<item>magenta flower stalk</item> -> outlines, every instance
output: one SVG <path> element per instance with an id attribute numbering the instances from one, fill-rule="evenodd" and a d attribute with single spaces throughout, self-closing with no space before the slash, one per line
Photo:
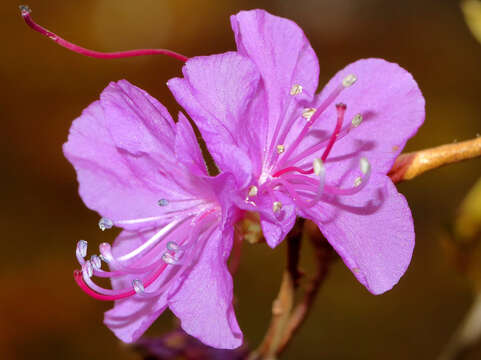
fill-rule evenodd
<path id="1" fill-rule="evenodd" d="M 238 51 L 189 59 L 183 69 L 183 77 L 170 80 L 167 84 L 176 98 L 196 123 L 213 157 L 220 169 L 236 175 L 238 190 L 236 205 L 241 209 L 258 213 L 267 243 L 273 247 L 280 243 L 293 226 L 297 215 L 314 221 L 360 282 L 376 295 L 391 289 L 405 272 L 411 260 L 415 237 L 411 213 L 405 198 L 398 192 L 387 174 L 409 138 L 413 136 L 424 120 L 424 99 L 413 77 L 399 66 L 381 59 L 365 59 L 354 62 L 335 75 L 320 93 L 316 94 L 319 70 L 317 57 L 301 29 L 292 21 L 274 16 L 262 10 L 241 11 L 230 18 Z"/>
<path id="2" fill-rule="evenodd" d="M 106 311 L 104 322 L 122 341 L 131 342 L 137 340 L 165 309 L 169 308 L 180 319 L 183 330 L 207 344 L 219 348 L 235 348 L 242 344 L 242 335 L 236 320 L 232 304 L 233 294 L 232 278 L 226 266 L 234 238 L 233 224 L 239 217 L 238 210 L 229 205 L 230 191 L 235 188 L 234 178 L 225 172 L 213 178 L 208 175 L 195 135 L 187 119 L 181 113 L 176 124 L 163 106 L 144 91 L 123 80 L 111 84 L 102 92 L 100 99 L 92 104 L 73 122 L 68 140 L 64 147 L 64 153 L 77 172 L 80 196 L 88 207 L 102 215 L 99 226 L 103 231 L 116 226 L 123 230 L 112 245 L 103 242 L 99 247 L 99 254 L 86 259 L 88 242 L 80 241 L 75 252 L 82 269 L 75 272 L 75 280 L 85 292 L 96 299 L 116 302 L 112 310 Z M 94 277 L 111 279 L 112 288 L 104 288 L 94 281 Z M 102 268 L 103 263 L 108 265 L 108 270 Z"/>

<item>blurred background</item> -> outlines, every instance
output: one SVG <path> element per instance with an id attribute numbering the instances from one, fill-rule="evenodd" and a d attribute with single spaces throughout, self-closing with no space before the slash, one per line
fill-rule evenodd
<path id="1" fill-rule="evenodd" d="M 113 60 L 91 59 L 69 52 L 26 27 L 19 14 L 18 1 L 2 0 L 0 7 L 1 22 L 0 95 L 0 190 L 2 235 L 0 258 L 0 358 L 5 359 L 139 359 L 138 355 L 120 343 L 102 323 L 103 313 L 112 304 L 95 301 L 80 291 L 74 283 L 72 272 L 77 265 L 74 255 L 76 241 L 86 239 L 92 247 L 115 238 L 115 232 L 99 232 L 98 215 L 88 210 L 79 199 L 74 170 L 62 155 L 61 146 L 66 140 L 71 121 L 93 100 L 110 81 L 124 78 L 145 89 L 175 113 L 178 109 L 165 84 L 168 79 L 179 75 L 182 63 L 164 56 Z M 414 75 L 427 100 L 426 123 L 406 149 L 414 150 L 472 138 L 481 132 L 481 46 L 467 29 L 458 1 L 420 0 L 389 1 L 379 0 L 268 0 L 262 1 L 114 0 L 50 1 L 28 0 L 36 21 L 70 41 L 95 50 L 107 51 L 160 47 L 172 49 L 189 56 L 213 54 L 235 49 L 228 16 L 242 9 L 261 8 L 296 21 L 305 31 L 320 59 L 320 85 L 324 84 L 335 72 L 356 59 L 368 57 L 381 57 L 400 64 Z M 471 303 L 471 285 L 454 268 L 443 251 L 442 241 L 465 194 L 481 174 L 481 161 L 478 159 L 433 171 L 398 187 L 407 197 L 414 215 L 417 241 L 412 264 L 398 286 L 385 295 L 374 297 L 363 288 L 340 262 L 335 264 L 318 298 L 312 314 L 285 354 L 288 359 L 433 359 L 448 340 Z M 250 345 L 257 345 L 265 332 L 270 316 L 271 303 L 277 292 L 284 263 L 284 247 L 271 251 L 264 245 L 245 245 L 242 265 L 235 279 L 238 320 Z M 148 335 L 155 336 L 173 327 L 173 316 L 166 314 L 149 330 Z M 469 359 L 481 359 L 481 350 L 473 353 Z"/>

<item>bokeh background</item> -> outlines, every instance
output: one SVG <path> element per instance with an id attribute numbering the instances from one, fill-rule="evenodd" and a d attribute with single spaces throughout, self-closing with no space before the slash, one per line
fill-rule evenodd
<path id="1" fill-rule="evenodd" d="M 61 146 L 66 140 L 71 121 L 93 100 L 110 81 L 125 78 L 150 92 L 175 113 L 178 109 L 165 85 L 166 81 L 180 73 L 181 63 L 167 57 L 151 57 L 116 60 L 97 60 L 71 53 L 27 28 L 19 15 L 18 1 L 2 0 L 0 7 L 0 122 L 0 224 L 2 231 L 0 258 L 0 359 L 138 359 L 138 355 L 120 343 L 102 323 L 103 312 L 112 304 L 98 302 L 83 294 L 74 283 L 71 273 L 76 266 L 74 252 L 77 239 L 87 239 L 92 248 L 101 242 L 114 240 L 115 232 L 100 232 L 97 227 L 98 215 L 85 208 L 78 195 L 74 170 L 62 155 Z M 29 0 L 34 19 L 69 40 L 96 50 L 110 51 L 149 47 L 166 47 L 190 56 L 211 54 L 235 49 L 228 16 L 242 9 L 263 8 L 275 14 L 293 19 L 304 29 L 319 57 L 321 66 L 320 84 L 324 84 L 339 69 L 359 58 L 380 57 L 399 63 L 413 74 L 423 91 L 427 104 L 426 122 L 416 137 L 409 142 L 408 151 L 475 137 L 481 130 L 481 47 L 467 29 L 457 1 L 421 0 L 388 1 L 382 0 L 271 0 L 259 1 L 237 0 L 199 1 L 177 0 L 48 0 Z M 440 240 L 449 226 L 464 195 L 481 174 L 481 163 L 479 159 L 434 171 L 398 187 L 407 197 L 413 211 L 417 232 L 417 243 L 411 267 L 398 285 L 390 293 L 374 297 L 359 285 L 340 261 L 335 265 L 317 300 L 313 313 L 284 356 L 291 359 L 434 359 L 450 336 L 471 302 L 470 286 L 446 259 Z M 277 292 L 284 262 L 284 247 L 272 251 L 263 245 L 246 245 L 235 283 L 238 319 L 250 344 L 255 346 L 261 339 L 269 321 L 271 302 Z M 173 327 L 173 316 L 163 315 L 147 334 L 155 336 Z M 469 358 L 481 359 L 481 350 Z"/>

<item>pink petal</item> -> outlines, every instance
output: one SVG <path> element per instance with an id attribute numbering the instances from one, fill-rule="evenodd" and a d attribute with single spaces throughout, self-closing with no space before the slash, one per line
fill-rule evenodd
<path id="1" fill-rule="evenodd" d="M 191 173 L 201 176 L 207 176 L 207 169 L 193 129 L 186 117 L 181 113 L 179 113 L 179 119 L 176 125 L 175 151 L 176 157 L 185 167 L 189 169 Z"/>
<path id="2" fill-rule="evenodd" d="M 374 172 L 385 174 L 390 170 L 394 161 L 405 145 L 408 139 L 412 137 L 423 123 L 425 115 L 425 102 L 416 82 L 410 74 L 398 65 L 381 59 L 366 59 L 357 61 L 349 65 L 334 76 L 323 90 L 317 101 L 319 103 L 332 92 L 334 88 L 340 84 L 345 76 L 353 73 L 357 78 L 356 83 L 343 91 L 336 101 L 347 105 L 345 120 L 345 126 L 351 126 L 351 121 L 357 113 L 363 116 L 362 122 L 358 127 L 351 129 L 350 133 L 336 142 L 328 158 L 326 165 L 327 173 L 330 179 L 337 179 L 344 175 L 353 162 L 358 162 L 361 156 L 367 157 Z M 326 137 L 332 133 L 336 119 L 336 111 L 333 103 L 318 120 L 319 129 Z M 343 160 L 334 162 L 335 158 Z"/>
<path id="3" fill-rule="evenodd" d="M 184 78 L 176 78 L 169 80 L 168 85 L 177 100 L 186 110 L 198 126 L 212 156 L 221 170 L 233 173 L 238 176 L 240 185 L 244 185 L 250 179 L 251 167 L 247 155 L 252 144 L 252 137 L 255 133 L 248 129 L 246 122 L 246 112 L 253 97 L 257 90 L 259 78 L 257 71 L 249 60 L 233 52 L 229 52 L 224 54 L 192 58 L 185 65 L 183 69 Z"/>
<path id="4" fill-rule="evenodd" d="M 233 230 L 231 226 L 223 233 L 216 228 L 202 249 L 200 257 L 176 293 L 172 294 L 169 300 L 169 307 L 180 320 L 183 330 L 210 346 L 229 349 L 239 347 L 242 343 L 242 334 L 235 317 L 233 305 L 233 286 L 232 277 L 227 268 L 226 263 L 232 246 Z"/>
<path id="5" fill-rule="evenodd" d="M 177 162 L 174 155 L 175 125 L 163 106 L 143 91 L 125 81 L 117 83 L 111 83 L 102 93 L 100 101 L 96 101 L 83 111 L 82 115 L 73 122 L 68 141 L 63 147 L 65 155 L 77 171 L 80 195 L 88 207 L 115 221 L 159 216 L 167 210 L 158 206 L 160 198 L 182 200 L 202 198 L 202 190 L 193 184 L 188 176 L 182 175 L 186 172 Z M 193 205 L 188 201 L 178 203 L 170 201 L 168 211 L 179 211 Z M 144 223 L 123 226 L 131 229 L 146 227 Z M 198 147 L 194 147 L 191 152 L 198 151 Z"/>
<path id="6" fill-rule="evenodd" d="M 261 75 L 266 94 L 266 110 L 269 114 L 268 123 L 264 125 L 259 120 L 257 127 L 263 134 L 263 139 L 270 142 L 277 122 L 285 120 L 282 115 L 283 111 L 291 97 L 289 93 L 293 85 L 300 84 L 308 98 L 312 98 L 317 88 L 319 73 L 318 59 L 308 40 L 299 26 L 290 20 L 272 15 L 263 10 L 252 10 L 250 11 L 242 11 L 235 15 L 231 16 L 231 23 L 234 33 L 239 53 L 248 57 L 254 62 Z"/>
<path id="7" fill-rule="evenodd" d="M 236 205 L 241 209 L 258 213 L 260 217 L 260 222 L 265 240 L 270 247 L 274 248 L 282 242 L 294 225 L 296 220 L 296 209 L 290 198 L 281 192 L 275 192 L 275 199 L 265 194 L 260 194 L 250 200 L 255 202 L 255 207 L 248 203 L 247 204 L 243 198 L 238 198 L 236 201 Z M 274 213 L 273 208 L 273 201 L 279 201 L 282 203 L 282 207 L 278 212 Z"/>
<path id="8" fill-rule="evenodd" d="M 406 270 L 412 257 L 415 236 L 412 216 L 408 205 L 403 195 L 399 194 L 389 178 L 383 175 L 374 175 L 365 189 L 354 196 L 333 198 L 309 211 L 304 215 L 316 222 L 321 231 L 359 281 L 373 294 L 380 294 L 391 289 L 399 280 Z"/>

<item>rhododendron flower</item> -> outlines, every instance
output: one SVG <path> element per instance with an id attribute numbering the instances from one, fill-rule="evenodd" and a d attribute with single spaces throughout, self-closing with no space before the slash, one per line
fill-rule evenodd
<path id="1" fill-rule="evenodd" d="M 178 101 L 187 111 L 198 126 L 214 159 L 221 170 L 236 174 L 239 190 L 236 203 L 240 209 L 259 213 L 264 236 L 270 246 L 275 247 L 291 229 L 297 216 L 313 220 L 360 282 L 376 295 L 389 289 L 402 277 L 410 261 L 414 245 L 414 233 L 412 216 L 405 198 L 399 194 L 387 174 L 408 139 L 415 134 L 424 119 L 424 99 L 413 77 L 398 65 L 379 59 L 367 59 L 354 62 L 335 75 L 319 94 L 315 94 L 318 84 L 318 60 L 303 32 L 295 23 L 259 10 L 241 12 L 231 18 L 238 51 L 187 60 L 183 70 L 184 77 L 170 80 L 168 85 Z"/>
<path id="2" fill-rule="evenodd" d="M 237 211 L 228 205 L 228 192 L 236 187 L 232 177 L 226 173 L 213 177 L 209 177 L 192 128 L 182 114 L 176 124 L 165 108 L 145 92 L 124 80 L 109 85 L 102 93 L 99 100 L 90 105 L 72 124 L 68 141 L 64 146 L 65 155 L 76 169 L 82 198 L 87 206 L 102 215 L 99 225 L 102 230 L 116 226 L 123 229 L 112 247 L 106 243 L 99 245 L 100 255 L 86 259 L 87 243 L 81 240 L 77 246 L 77 257 L 83 268 L 74 275 L 82 289 L 95 298 L 115 301 L 114 308 L 105 313 L 104 323 L 123 341 L 132 342 L 139 338 L 167 307 L 180 319 L 182 328 L 208 345 L 220 348 L 235 348 L 242 344 L 242 335 L 235 317 L 232 303 L 233 295 L 232 279 L 226 264 L 232 245 Z M 103 288 L 92 280 L 94 276 L 111 279 L 112 289 Z M 110 270 L 102 270 L 102 261 L 107 262 Z"/>

